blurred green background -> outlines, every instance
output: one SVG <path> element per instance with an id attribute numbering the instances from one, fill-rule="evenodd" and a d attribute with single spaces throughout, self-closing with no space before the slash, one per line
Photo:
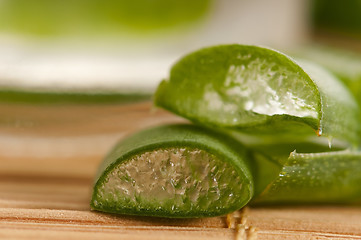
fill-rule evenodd
<path id="1" fill-rule="evenodd" d="M 350 37 L 361 37 L 361 0 L 346 0 L 342 1 L 336 0 L 314 0 L 312 3 L 312 25 L 315 31 L 329 31 L 335 34 L 344 34 Z"/>
<path id="2" fill-rule="evenodd" d="M 132 1 L 120 0 L 88 0 L 68 1 L 54 0 L 50 1 L 44 0 L 0 0 L 0 32 L 4 33 L 34 36 L 68 36 L 112 34 L 122 35 L 122 31 L 138 34 L 152 34 L 166 30 L 174 30 L 189 26 L 205 18 L 217 5 L 217 0 L 202 0 L 198 1 L 186 0 L 136 0 Z M 347 34 L 353 36 L 361 36 L 361 0 L 296 0 L 293 2 L 300 2 L 307 7 L 309 12 L 305 18 L 313 31 L 329 31 L 339 34 Z M 242 4 L 235 4 L 235 0 L 225 0 L 224 4 L 236 7 L 242 7 Z M 262 16 L 255 7 L 252 14 L 258 15 L 262 23 Z M 266 1 L 255 0 L 256 5 L 264 5 Z M 247 0 L 240 0 L 246 8 L 249 4 Z M 275 5 L 283 2 L 278 0 L 272 0 Z M 281 10 L 276 14 L 282 14 Z"/>
<path id="3" fill-rule="evenodd" d="M 211 0 L 202 0 L 198 1 L 188 0 L 134 0 L 130 1 L 126 0 L 108 0 L 104 1 L 98 0 L 80 0 L 74 1 L 50 0 L 2 0 L 0 3 L 0 30 L 4 32 L 28 35 L 44 36 L 75 35 L 90 35 L 113 34 L 119 35 L 123 31 L 127 31 L 131 33 L 151 34 L 168 29 L 180 28 L 199 20 L 210 8 Z"/>

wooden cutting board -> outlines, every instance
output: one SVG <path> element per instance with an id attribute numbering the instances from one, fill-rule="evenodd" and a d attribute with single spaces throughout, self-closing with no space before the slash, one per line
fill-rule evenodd
<path id="1" fill-rule="evenodd" d="M 38 115 L 27 108 L 7 110 L 15 117 L 21 117 L 26 110 L 34 113 L 31 117 L 33 123 L 38 123 L 44 115 L 44 111 L 55 119 L 62 118 L 63 122 L 56 121 L 40 125 L 34 124 L 27 128 L 11 129 L 8 125 L 0 128 L 0 239 L 148 239 L 205 239 L 285 239 L 361 239 L 361 206 L 322 206 L 247 208 L 232 215 L 234 223 L 242 223 L 242 227 L 237 230 L 234 224 L 228 229 L 226 217 L 198 219 L 167 219 L 121 216 L 106 214 L 90 211 L 89 203 L 93 178 L 98 165 L 106 153 L 118 139 L 139 129 L 170 122 L 182 122 L 183 120 L 163 111 L 151 111 L 151 103 L 139 103 L 131 105 L 92 107 L 88 106 L 85 113 L 84 107 L 77 106 L 61 109 L 42 109 Z M 70 115 L 69 119 L 63 118 Z"/>

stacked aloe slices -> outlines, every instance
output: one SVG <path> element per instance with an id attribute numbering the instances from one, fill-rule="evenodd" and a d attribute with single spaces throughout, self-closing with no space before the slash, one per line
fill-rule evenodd
<path id="1" fill-rule="evenodd" d="M 91 202 L 92 209 L 106 212 L 148 216 L 175 217 L 199 217 L 223 215 L 238 209 L 250 202 L 256 204 L 307 203 L 355 203 L 361 201 L 361 154 L 357 149 L 360 144 L 360 117 L 359 107 L 349 91 L 332 75 L 318 66 L 302 60 L 295 60 L 277 51 L 262 47 L 242 45 L 224 45 L 199 50 L 180 59 L 171 70 L 169 79 L 162 82 L 155 93 L 154 100 L 156 105 L 191 120 L 195 125 L 167 125 L 140 132 L 118 143 L 105 159 L 98 171 Z"/>

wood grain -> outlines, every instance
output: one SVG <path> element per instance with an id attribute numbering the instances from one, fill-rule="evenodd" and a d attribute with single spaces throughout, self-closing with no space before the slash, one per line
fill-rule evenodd
<path id="1" fill-rule="evenodd" d="M 19 146 L 18 153 L 5 152 L 7 148 L 5 140 L 0 147 L 0 239 L 140 239 L 192 239 L 236 239 L 237 235 L 235 228 L 227 228 L 226 217 L 195 219 L 171 219 L 118 216 L 90 211 L 89 204 L 93 177 L 97 167 L 106 152 L 117 140 L 125 135 L 144 127 L 169 122 L 179 122 L 183 120 L 162 111 L 155 113 L 150 112 L 151 103 L 143 103 L 132 106 L 118 107 L 119 112 L 127 112 L 118 117 L 113 116 L 100 121 L 100 125 L 104 124 L 104 129 L 112 129 L 117 133 L 113 138 L 105 139 L 102 146 L 95 150 L 98 143 L 93 131 L 91 135 L 85 126 L 78 131 L 76 136 L 72 135 L 68 138 L 76 138 L 73 144 L 77 143 L 85 145 L 80 149 L 92 149 L 90 152 L 75 151 L 67 149 L 68 145 L 62 145 L 64 151 L 55 156 L 41 154 L 37 155 L 37 151 L 29 152 Z M 361 208 L 357 206 L 312 206 L 294 207 L 249 208 L 245 211 L 234 213 L 233 217 L 236 223 L 243 222 L 249 239 L 269 239 L 361 239 Z M 54 122 L 47 132 L 41 132 L 40 137 L 45 139 L 63 136 L 67 131 L 71 131 L 71 126 L 67 124 L 57 126 Z M 29 141 L 28 136 L 34 134 L 35 129 L 26 129 L 26 133 L 21 133 L 18 129 L 11 134 L 20 138 L 26 136 L 24 141 Z M 47 145 L 51 150 L 59 146 L 59 142 L 54 141 L 55 146 Z M 122 126 L 113 126 L 114 122 L 122 121 Z M 256 235 L 250 235 L 250 229 L 256 229 Z M 27 143 L 34 147 L 42 147 L 37 144 Z M 7 133 L 12 131 L 7 125 Z M 85 142 L 85 136 L 91 136 Z M 87 125 L 92 128 L 94 123 Z"/>

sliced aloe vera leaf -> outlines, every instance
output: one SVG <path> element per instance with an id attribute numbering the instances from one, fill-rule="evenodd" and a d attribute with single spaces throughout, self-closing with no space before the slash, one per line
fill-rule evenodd
<path id="1" fill-rule="evenodd" d="M 157 90 L 154 99 L 156 105 L 189 119 L 196 123 L 211 127 L 245 131 L 255 134 L 264 134 L 275 135 L 290 134 L 296 137 L 310 134 L 324 135 L 330 139 L 335 138 L 353 145 L 358 145 L 360 128 L 358 106 L 346 88 L 335 78 L 325 70 L 312 64 L 304 62 L 299 64 L 289 57 L 277 51 L 262 47 L 243 45 L 222 45 L 199 50 L 184 57 L 175 64 L 171 70 L 169 80 L 162 81 Z"/>
<path id="2" fill-rule="evenodd" d="M 341 150 L 340 146 L 334 146 L 332 150 L 321 142 L 305 141 L 304 142 L 298 141 L 290 141 L 286 143 L 279 143 L 276 141 L 271 142 L 266 139 L 258 137 L 255 139 L 250 139 L 248 135 L 241 138 L 235 135 L 236 139 L 244 143 L 246 147 L 250 149 L 252 156 L 253 170 L 255 186 L 255 199 L 270 186 L 275 180 L 279 178 L 280 174 L 283 170 L 284 166 L 287 164 L 290 153 L 296 150 L 303 153 L 321 153 Z"/>
<path id="3" fill-rule="evenodd" d="M 192 125 L 167 125 L 140 132 L 120 142 L 110 153 L 99 168 L 94 187 L 91 203 L 91 208 L 99 211 L 122 214 L 165 217 L 202 217 L 223 215 L 236 210 L 248 203 L 253 196 L 253 190 L 254 186 L 250 166 L 248 153 L 241 144 L 228 136 Z"/>
<path id="4" fill-rule="evenodd" d="M 298 153 L 294 150 L 285 160 L 282 169 L 274 180 L 269 182 L 260 195 L 254 199 L 254 204 L 301 204 L 330 203 L 357 203 L 361 202 L 361 152 L 357 151 L 343 150 L 339 151 L 316 153 Z"/>

